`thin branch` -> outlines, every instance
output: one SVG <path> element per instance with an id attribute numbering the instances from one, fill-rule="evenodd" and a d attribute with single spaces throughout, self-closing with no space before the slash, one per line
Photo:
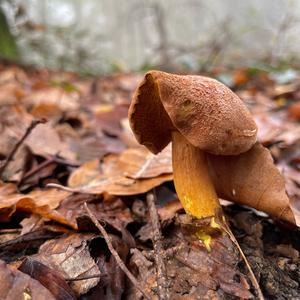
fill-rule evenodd
<path id="1" fill-rule="evenodd" d="M 39 172 L 43 169 L 54 163 L 69 166 L 73 167 L 77 167 L 80 165 L 63 159 L 61 159 L 56 156 L 53 156 L 48 158 L 47 159 L 35 167 L 30 170 L 24 175 L 19 184 L 20 185 L 29 178 L 33 176 Z"/>
<path id="2" fill-rule="evenodd" d="M 29 126 L 26 130 L 24 134 L 20 140 L 16 143 L 12 150 L 7 157 L 4 163 L 0 168 L 0 176 L 1 178 L 5 170 L 13 158 L 15 154 L 20 147 L 24 142 L 27 137 L 29 136 L 32 131 L 38 124 L 47 122 L 43 119 L 39 120 L 33 120 Z"/>
<path id="3" fill-rule="evenodd" d="M 92 279 L 96 278 L 100 278 L 101 276 L 101 274 L 92 274 L 94 275 L 90 275 L 74 278 L 65 278 L 65 280 L 70 282 L 77 281 Z"/>
<path id="4" fill-rule="evenodd" d="M 65 191 L 73 193 L 85 194 L 89 194 L 90 193 L 86 192 L 83 190 L 79 188 L 72 188 L 60 185 L 60 184 L 53 183 L 49 183 L 45 186 L 48 187 L 50 187 L 59 189 Z"/>
<path id="5" fill-rule="evenodd" d="M 170 297 L 168 289 L 168 282 L 166 268 L 164 263 L 165 253 L 163 248 L 162 241 L 161 228 L 158 213 L 155 204 L 155 200 L 154 193 L 148 193 L 146 197 L 147 201 L 147 206 L 148 204 L 150 218 L 153 231 L 152 239 L 154 251 L 154 258 L 156 267 L 157 287 L 158 292 L 158 296 L 160 300 L 168 300 Z"/>
<path id="6" fill-rule="evenodd" d="M 235 244 L 239 251 L 249 271 L 251 280 L 254 287 L 256 288 L 258 295 L 259 300 L 264 300 L 264 297 L 258 282 L 252 269 L 248 261 L 239 244 L 231 230 L 227 224 L 226 220 L 223 224 L 221 224 L 222 229 L 227 233 L 233 243 Z"/>
<path id="7" fill-rule="evenodd" d="M 109 236 L 102 225 L 99 222 L 95 216 L 88 207 L 86 201 L 84 204 L 85 209 L 87 212 L 92 221 L 101 233 L 106 242 L 109 249 L 116 261 L 121 270 L 125 273 L 134 286 L 140 291 L 147 300 L 151 300 L 151 298 L 144 290 L 140 284 L 134 276 L 128 269 L 124 263 L 115 249 L 114 249 Z"/>

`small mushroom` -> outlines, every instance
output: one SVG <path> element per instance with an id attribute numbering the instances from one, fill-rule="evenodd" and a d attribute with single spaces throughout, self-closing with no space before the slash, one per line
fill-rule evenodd
<path id="1" fill-rule="evenodd" d="M 186 75 L 186 76 L 170 74 L 158 71 L 150 71 L 145 75 L 144 79 L 138 87 L 133 98 L 129 111 L 129 118 L 131 127 L 139 143 L 145 146 L 155 154 L 161 151 L 168 143 L 172 141 L 172 157 L 174 181 L 178 196 L 186 212 L 197 218 L 215 217 L 221 210 L 218 197 L 211 177 L 207 158 L 209 154 L 215 155 L 228 156 L 238 155 L 251 149 L 256 142 L 257 127 L 245 105 L 233 92 L 220 82 L 207 77 Z"/>

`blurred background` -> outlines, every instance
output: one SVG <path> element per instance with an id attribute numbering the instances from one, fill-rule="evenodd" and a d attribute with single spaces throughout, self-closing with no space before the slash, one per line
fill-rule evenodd
<path id="1" fill-rule="evenodd" d="M 180 69 L 197 72 L 209 71 L 217 66 L 233 67 L 252 66 L 279 68 L 300 68 L 300 1 L 292 0 L 250 0 L 246 1 L 234 0 L 167 0 L 163 1 L 157 0 L 40 0 L 0 0 L 0 56 L 5 59 L 58 70 L 71 70 L 87 74 L 108 74 L 118 71 L 139 71 L 154 67 L 159 67 L 167 70 Z"/>

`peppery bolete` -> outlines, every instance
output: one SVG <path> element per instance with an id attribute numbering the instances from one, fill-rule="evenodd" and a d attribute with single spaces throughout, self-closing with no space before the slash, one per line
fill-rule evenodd
<path id="1" fill-rule="evenodd" d="M 186 212 L 199 219 L 216 216 L 221 209 L 216 191 L 210 175 L 207 159 L 208 154 L 229 156 L 241 154 L 251 149 L 256 142 L 257 137 L 257 127 L 245 105 L 231 90 L 221 83 L 213 79 L 200 76 L 184 75 L 174 75 L 159 71 L 150 71 L 145 75 L 144 79 L 138 87 L 133 98 L 129 111 L 129 118 L 131 127 L 139 143 L 145 146 L 155 154 L 161 151 L 168 143 L 172 141 L 172 152 L 174 183 L 179 198 Z"/>

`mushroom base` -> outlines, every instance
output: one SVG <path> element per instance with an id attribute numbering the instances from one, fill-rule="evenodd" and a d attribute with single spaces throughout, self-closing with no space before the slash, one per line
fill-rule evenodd
<path id="1" fill-rule="evenodd" d="M 217 212 L 221 211 L 221 207 L 214 186 L 210 177 L 206 157 L 204 152 L 190 144 L 177 130 L 172 133 L 172 154 L 173 172 L 175 188 L 179 198 L 187 214 L 197 218 L 202 218 L 215 216 Z"/>

